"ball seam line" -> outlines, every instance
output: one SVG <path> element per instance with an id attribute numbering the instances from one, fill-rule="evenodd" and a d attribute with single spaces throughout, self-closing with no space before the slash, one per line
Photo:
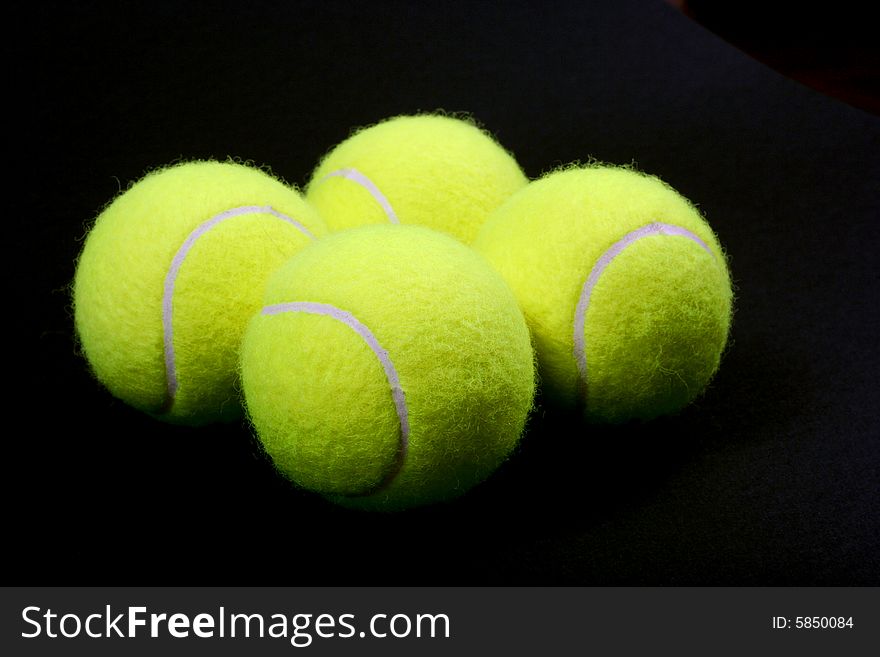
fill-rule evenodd
<path id="1" fill-rule="evenodd" d="M 582 288 L 575 312 L 573 337 L 574 353 L 578 371 L 578 399 L 581 404 L 586 405 L 588 391 L 585 328 L 586 315 L 593 290 L 602 274 L 615 258 L 630 245 L 643 238 L 656 235 L 663 235 L 683 237 L 695 242 L 715 258 L 715 254 L 707 244 L 696 234 L 680 226 L 658 222 L 653 222 L 632 231 L 613 244 L 598 258 Z"/>
<path id="2" fill-rule="evenodd" d="M 163 293 L 162 314 L 164 357 L 166 376 L 166 399 L 162 412 L 168 412 L 173 405 L 179 385 L 176 369 L 173 339 L 173 303 L 174 289 L 179 272 L 187 256 L 197 240 L 213 228 L 224 221 L 236 217 L 251 214 L 266 214 L 290 223 L 310 239 L 314 239 L 314 235 L 299 221 L 280 212 L 269 206 L 250 205 L 233 208 L 220 213 L 201 223 L 191 232 L 175 254 L 165 278 Z"/>
<path id="3" fill-rule="evenodd" d="M 332 177 L 339 177 L 356 183 L 363 187 L 374 199 L 382 208 L 389 220 L 393 224 L 399 224 L 400 222 L 390 202 L 384 195 L 375 183 L 366 176 L 366 175 L 354 168 L 342 168 L 326 175 L 322 181 Z"/>
<path id="4" fill-rule="evenodd" d="M 346 325 L 362 338 L 378 359 L 382 367 L 391 390 L 392 397 L 398 417 L 400 428 L 400 441 L 395 462 L 382 480 L 374 487 L 361 495 L 375 493 L 387 487 L 395 478 L 402 468 L 408 451 L 410 431 L 408 412 L 405 395 L 396 369 L 386 349 L 383 348 L 371 330 L 351 313 L 330 304 L 314 302 L 287 302 L 265 306 L 262 311 L 263 315 L 271 316 L 289 312 L 300 312 L 328 316 Z"/>

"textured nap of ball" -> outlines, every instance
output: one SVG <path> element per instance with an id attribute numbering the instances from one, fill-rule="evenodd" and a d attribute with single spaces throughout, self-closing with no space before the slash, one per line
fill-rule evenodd
<path id="1" fill-rule="evenodd" d="M 240 417 L 242 410 L 237 385 L 239 340 L 249 319 L 259 309 L 267 275 L 327 229 L 299 192 L 259 169 L 230 162 L 202 161 L 179 164 L 152 172 L 119 195 L 101 212 L 88 234 L 78 261 L 73 286 L 74 321 L 79 343 L 94 375 L 114 395 L 134 407 L 172 423 L 198 425 Z"/>
<path id="2" fill-rule="evenodd" d="M 537 180 L 508 200 L 488 221 L 474 245 L 502 274 L 514 290 L 530 326 L 538 360 L 542 391 L 550 403 L 583 408 L 588 421 L 608 422 L 649 419 L 681 410 L 702 392 L 718 368 L 727 339 L 732 311 L 732 289 L 725 255 L 713 231 L 693 204 L 660 179 L 623 167 L 594 165 L 557 170 Z"/>
<path id="3" fill-rule="evenodd" d="M 331 231 L 367 224 L 382 223 L 423 225 L 452 235 L 466 243 L 471 243 L 489 214 L 514 192 L 526 185 L 527 179 L 514 158 L 487 132 L 468 120 L 434 114 L 395 117 L 360 130 L 331 150 L 319 164 L 306 188 L 306 197 L 316 207 Z"/>
<path id="4" fill-rule="evenodd" d="M 534 357 L 525 320 L 508 285 L 479 254 L 450 237 L 420 226 L 366 226 L 330 235 L 302 250 L 269 279 L 263 309 L 251 320 L 244 337 L 241 354 L 242 384 L 248 414 L 259 438 L 278 470 L 300 487 L 317 492 L 342 505 L 369 510 L 397 510 L 454 498 L 488 477 L 509 456 L 517 444 L 532 404 L 535 385 Z"/>

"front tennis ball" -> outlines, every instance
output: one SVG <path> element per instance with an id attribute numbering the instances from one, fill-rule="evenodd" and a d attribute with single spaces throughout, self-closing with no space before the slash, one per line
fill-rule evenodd
<path id="1" fill-rule="evenodd" d="M 163 168 L 147 175 L 110 203 L 97 218 L 88 235 L 78 261 L 73 286 L 75 328 L 82 350 L 95 376 L 114 395 L 137 408 L 169 422 L 196 425 L 239 417 L 242 411 L 236 387 L 238 346 L 246 323 L 259 307 L 267 276 L 310 241 L 326 232 L 323 222 L 298 192 L 261 170 L 229 162 L 199 161 Z"/>
<path id="2" fill-rule="evenodd" d="M 651 418 L 681 410 L 702 392 L 716 371 L 728 337 L 733 295 L 725 255 L 714 233 L 694 205 L 661 180 L 628 168 L 596 165 L 569 168 L 550 173 L 511 197 L 488 221 L 475 244 L 512 286 L 529 324 L 537 352 L 543 390 L 549 400 L 568 407 L 583 406 L 588 420 L 614 422 Z"/>
<path id="3" fill-rule="evenodd" d="M 360 130 L 331 150 L 319 164 L 306 188 L 306 198 L 317 208 L 332 231 L 372 223 L 418 224 L 453 235 L 465 243 L 472 242 L 488 215 L 528 181 L 514 158 L 488 133 L 470 121 L 437 113 L 395 117 Z"/>
<path id="4" fill-rule="evenodd" d="M 449 237 L 420 226 L 366 226 L 330 235 L 301 251 L 271 277 L 262 308 L 249 324 L 242 343 L 241 372 L 247 412 L 266 451 L 280 471 L 299 486 L 324 495 L 341 504 L 366 509 L 395 510 L 454 498 L 488 477 L 511 453 L 517 444 L 532 404 L 535 382 L 532 350 L 525 320 L 508 285 L 478 253 Z"/>

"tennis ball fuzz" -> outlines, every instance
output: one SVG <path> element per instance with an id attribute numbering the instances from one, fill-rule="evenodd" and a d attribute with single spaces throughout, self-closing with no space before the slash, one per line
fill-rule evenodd
<path id="1" fill-rule="evenodd" d="M 270 278 L 262 310 L 249 322 L 241 348 L 241 376 L 247 411 L 259 438 L 278 470 L 296 484 L 346 506 L 372 510 L 397 510 L 454 498 L 488 477 L 510 454 L 519 441 L 534 395 L 534 360 L 526 323 L 509 287 L 479 254 L 452 238 L 419 226 L 364 226 L 335 233 L 304 248 Z"/>
<path id="2" fill-rule="evenodd" d="M 466 243 L 471 243 L 489 214 L 513 193 L 528 182 L 514 158 L 489 134 L 470 121 L 436 113 L 395 117 L 360 130 L 331 150 L 319 164 L 306 188 L 306 197 L 317 209 L 332 231 L 367 224 L 382 223 L 423 225 L 449 234 Z"/>
<path id="3" fill-rule="evenodd" d="M 115 199 L 101 212 L 88 234 L 78 261 L 73 286 L 74 321 L 79 343 L 94 375 L 114 396 L 154 416 L 173 423 L 198 425 L 241 417 L 240 396 L 237 391 L 238 348 L 246 323 L 259 308 L 266 278 L 276 268 L 313 239 L 327 232 L 322 221 L 297 191 L 259 169 L 229 162 L 195 161 L 160 169 L 144 177 Z"/>
<path id="4" fill-rule="evenodd" d="M 607 422 L 647 419 L 681 410 L 702 392 L 719 366 L 731 322 L 732 289 L 724 252 L 707 222 L 688 200 L 657 178 L 627 168 L 596 165 L 559 170 L 535 181 L 509 199 L 486 223 L 475 245 L 508 281 L 517 296 L 529 324 L 537 353 L 542 389 L 548 400 L 563 406 L 582 406 L 588 420 Z"/>

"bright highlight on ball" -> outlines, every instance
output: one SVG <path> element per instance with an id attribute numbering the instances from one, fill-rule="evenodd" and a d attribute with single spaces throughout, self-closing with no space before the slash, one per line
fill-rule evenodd
<path id="1" fill-rule="evenodd" d="M 75 325 L 80 345 L 95 376 L 117 397 L 135 407 L 169 422 L 197 425 L 241 416 L 241 406 L 236 388 L 238 348 L 245 325 L 259 306 L 266 277 L 298 250 L 326 232 L 323 222 L 297 191 L 259 169 L 229 162 L 202 161 L 181 164 L 152 172 L 111 202 L 96 219 L 79 258 L 73 286 Z"/>
<path id="2" fill-rule="evenodd" d="M 528 321 L 537 352 L 543 389 L 548 399 L 564 406 L 581 406 L 589 420 L 613 422 L 650 418 L 679 411 L 704 391 L 719 365 L 729 331 L 733 296 L 725 255 L 714 233 L 694 205 L 662 181 L 627 168 L 596 165 L 558 170 L 536 181 L 513 196 L 488 220 L 475 244 L 512 286 Z"/>
<path id="3" fill-rule="evenodd" d="M 509 287 L 478 253 L 449 237 L 420 226 L 366 226 L 329 235 L 303 249 L 271 277 L 262 308 L 249 323 L 241 349 L 242 382 L 248 414 L 262 443 L 279 470 L 298 485 L 349 506 L 369 509 L 394 510 L 455 498 L 486 478 L 509 456 L 517 444 L 531 408 L 535 386 L 533 356 L 526 323 Z"/>
<path id="4" fill-rule="evenodd" d="M 317 209 L 332 231 L 373 223 L 418 224 L 447 233 L 466 243 L 471 243 L 489 214 L 512 194 L 527 183 L 526 177 L 513 157 L 489 134 L 470 121 L 436 114 L 395 117 L 361 130 L 332 149 L 316 168 L 306 188 L 306 197 Z"/>

